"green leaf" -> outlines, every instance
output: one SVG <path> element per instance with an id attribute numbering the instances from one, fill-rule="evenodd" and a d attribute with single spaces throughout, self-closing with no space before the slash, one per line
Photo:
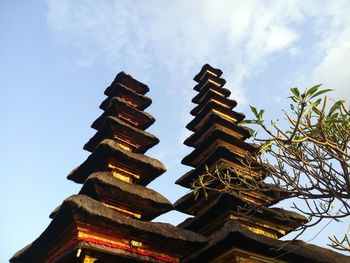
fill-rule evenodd
<path id="1" fill-rule="evenodd" d="M 295 103 L 298 103 L 298 98 L 295 96 L 291 96 L 287 98 L 291 98 Z"/>
<path id="2" fill-rule="evenodd" d="M 333 114 L 336 110 L 340 109 L 341 105 L 342 105 L 346 102 L 344 100 L 340 100 L 335 103 L 334 104 L 329 111 L 328 116 L 334 115 Z"/>
<path id="3" fill-rule="evenodd" d="M 258 118 L 258 113 L 256 108 L 252 106 L 250 106 L 250 108 L 254 115 Z"/>
<path id="4" fill-rule="evenodd" d="M 254 124 L 257 122 L 253 120 L 247 120 L 249 119 L 245 120 L 244 120 L 240 122 L 241 125 L 248 124 Z"/>
<path id="5" fill-rule="evenodd" d="M 314 104 L 315 106 L 319 105 L 322 99 L 320 98 L 318 99 L 314 102 Z"/>
<path id="6" fill-rule="evenodd" d="M 333 119 L 337 119 L 339 115 L 338 111 L 337 113 L 334 113 L 331 118 Z"/>
<path id="7" fill-rule="evenodd" d="M 325 90 L 321 90 L 314 94 L 310 99 L 311 99 L 318 96 L 327 92 L 334 91 L 333 89 L 323 89 Z"/>
<path id="8" fill-rule="evenodd" d="M 307 96 L 312 96 L 318 89 L 322 84 L 319 84 L 314 86 L 308 90 L 306 90 L 306 96 L 309 97 Z"/>
<path id="9" fill-rule="evenodd" d="M 300 97 L 300 93 L 297 87 L 293 87 L 292 89 L 291 87 L 291 91 L 296 97 Z"/>

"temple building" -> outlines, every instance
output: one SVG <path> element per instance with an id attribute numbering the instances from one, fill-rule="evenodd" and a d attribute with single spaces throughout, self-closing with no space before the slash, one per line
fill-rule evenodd
<path id="1" fill-rule="evenodd" d="M 259 181 L 264 184 L 264 166 L 255 162 L 253 170 L 245 163 L 248 156 L 257 152 L 259 147 L 244 141 L 251 136 L 250 130 L 239 124 L 246 116 L 233 110 L 237 102 L 229 98 L 230 90 L 224 87 L 226 81 L 221 77 L 222 71 L 206 64 L 194 78 L 197 83 L 193 89 L 199 93 L 191 101 L 197 105 L 190 113 L 195 117 L 185 126 L 194 133 L 183 143 L 195 149 L 182 159 L 182 164 L 194 168 L 178 179 L 176 183 L 189 189 L 193 188 L 193 183 L 202 175 L 207 173 L 215 176 L 217 170 L 232 176 L 232 185 L 239 175 L 245 180 L 238 180 L 239 185 L 238 190 L 225 190 L 218 180 L 212 180 L 206 193 L 203 191 L 196 195 L 192 191 L 177 201 L 174 205 L 177 210 L 192 216 L 177 226 L 200 234 L 208 238 L 209 243 L 201 249 L 183 260 L 183 262 L 210 262 L 214 263 L 229 262 L 339 262 L 335 259 L 345 260 L 343 256 L 331 251 L 299 242 L 286 242 L 277 240 L 307 222 L 306 218 L 298 213 L 270 206 L 277 204 L 287 193 L 270 189 L 263 191 L 251 190 L 247 187 L 242 187 L 242 182 Z"/>
<path id="2" fill-rule="evenodd" d="M 145 95 L 149 90 L 148 86 L 135 80 L 130 76 L 121 71 L 105 92 L 106 98 L 99 107 L 105 112 L 91 125 L 98 132 L 85 144 L 84 149 L 91 152 L 90 156 L 67 176 L 69 180 L 82 184 L 82 188 L 78 194 L 67 198 L 50 216 L 52 220 L 46 230 L 32 243 L 14 255 L 10 262 L 46 263 L 57 262 L 77 262 L 81 263 L 106 262 L 176 262 L 203 246 L 207 242 L 206 238 L 193 232 L 164 223 L 149 222 L 154 218 L 173 209 L 173 205 L 165 197 L 145 186 L 166 171 L 164 165 L 159 161 L 143 154 L 160 141 L 155 136 L 145 131 L 155 120 L 152 116 L 144 111 L 151 103 L 151 99 Z"/>
<path id="3" fill-rule="evenodd" d="M 198 84 L 193 88 L 199 93 L 192 101 L 198 105 L 190 112 L 195 117 L 186 127 L 194 132 L 184 143 L 188 146 L 196 148 L 182 160 L 182 164 L 188 165 L 194 168 L 176 182 L 180 185 L 190 188 L 193 181 L 205 172 L 214 173 L 216 169 L 225 169 L 232 173 L 237 172 L 251 176 L 255 176 L 251 171 L 243 172 L 249 168 L 243 164 L 245 157 L 258 151 L 258 147 L 244 141 L 250 137 L 249 130 L 238 124 L 245 118 L 244 114 L 231 110 L 237 105 L 236 101 L 228 98 L 230 91 L 222 86 L 227 82 L 221 77 L 222 71 L 205 65 L 194 79 Z M 304 217 L 292 212 L 277 208 L 269 208 L 269 206 L 276 203 L 272 191 L 263 196 L 261 192 L 248 191 L 237 191 L 231 190 L 220 193 L 212 190 L 207 198 L 202 194 L 196 199 L 192 192 L 175 202 L 175 206 L 179 211 L 195 216 L 182 223 L 180 227 L 199 233 L 205 236 L 209 236 L 216 232 L 227 222 L 233 220 L 238 222 L 243 226 L 252 231 L 268 237 L 276 239 L 281 237 L 308 221 Z M 259 204 L 260 213 L 240 213 L 238 208 L 246 206 L 250 203 Z M 257 176 L 261 177 L 262 172 L 254 171 Z"/>
<path id="4" fill-rule="evenodd" d="M 161 262 L 177 263 L 181 262 L 206 263 L 238 262 L 253 263 L 282 262 L 327 262 L 331 263 L 350 262 L 349 258 L 333 251 L 295 240 L 290 242 L 278 240 L 308 221 L 297 213 L 274 207 L 284 197 L 271 190 L 263 192 L 231 190 L 227 191 L 208 191 L 207 195 L 201 193 L 197 196 L 192 192 L 179 199 L 174 205 L 163 196 L 155 191 L 147 188 L 148 184 L 166 171 L 165 167 L 160 161 L 144 154 L 159 142 L 158 138 L 145 130 L 156 121 L 151 115 L 144 111 L 153 101 L 145 95 L 149 90 L 148 86 L 136 80 L 124 72 L 120 72 L 105 92 L 106 98 L 99 107 L 104 112 L 92 123 L 92 128 L 97 129 L 95 135 L 85 144 L 84 149 L 91 153 L 85 161 L 71 172 L 67 178 L 82 185 L 80 192 L 68 198 L 50 214 L 51 222 L 41 235 L 34 241 L 19 251 L 10 259 L 10 263 L 49 263 L 53 262 L 66 263 Z M 245 141 L 250 137 L 250 130 L 239 124 L 246 116 L 232 109 L 238 104 L 230 98 L 230 91 L 224 87 L 226 81 L 221 77 L 222 71 L 206 64 L 194 78 L 197 83 L 193 89 L 199 93 L 191 101 L 197 105 L 190 113 L 195 117 L 186 127 L 194 133 L 183 143 L 195 149 L 181 161 L 193 169 L 178 179 L 176 183 L 189 189 L 199 176 L 222 168 L 229 173 L 233 173 L 260 178 L 263 184 L 263 166 L 256 163 L 255 170 L 247 172 L 244 163 L 247 156 L 258 151 L 258 147 Z M 192 216 L 177 226 L 165 223 L 151 222 L 155 217 L 174 209 Z M 260 210 L 243 213 L 240 208 L 249 205 L 258 205 Z M 220 190 L 222 186 L 214 183 L 211 187 Z"/>

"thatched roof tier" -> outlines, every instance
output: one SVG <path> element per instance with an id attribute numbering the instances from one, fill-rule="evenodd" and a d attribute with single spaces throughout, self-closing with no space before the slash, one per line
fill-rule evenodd
<path id="1" fill-rule="evenodd" d="M 211 193 L 213 192 L 206 193 L 208 194 L 203 200 L 202 196 L 202 192 L 200 192 L 200 197 L 196 197 L 192 191 L 188 193 L 179 199 L 174 203 L 175 210 L 191 215 L 195 216 L 198 212 L 200 210 L 208 203 L 210 203 L 210 201 L 214 196 L 215 195 Z"/>
<path id="2" fill-rule="evenodd" d="M 224 119 L 217 115 L 214 115 L 210 118 L 202 125 L 200 130 L 194 133 L 184 141 L 184 144 L 191 147 L 198 147 L 207 137 L 210 134 L 216 129 L 221 129 L 225 131 L 238 139 L 243 141 L 250 137 L 251 137 L 251 129 L 240 125 L 237 125 L 225 119 Z"/>
<path id="3" fill-rule="evenodd" d="M 221 76 L 223 72 L 219 69 L 213 67 L 208 64 L 204 64 L 199 73 L 194 77 L 194 79 L 196 82 L 200 82 L 204 76 L 205 77 L 207 75 L 216 77 L 220 77 Z"/>
<path id="4" fill-rule="evenodd" d="M 50 213 L 49 218 L 52 219 L 53 219 L 55 215 L 56 215 L 60 208 L 60 206 L 58 206 Z"/>
<path id="5" fill-rule="evenodd" d="M 184 158 L 181 163 L 188 166 L 196 167 L 201 164 L 206 163 L 206 159 L 212 155 L 210 154 L 218 148 L 223 147 L 234 153 L 238 156 L 243 157 L 247 156 L 250 154 L 257 152 L 259 148 L 256 145 L 250 144 L 238 139 L 224 129 L 220 127 L 215 127 L 210 134 L 208 134 L 206 138 L 204 138 L 200 145 Z"/>
<path id="6" fill-rule="evenodd" d="M 139 185 L 126 183 L 114 177 L 108 172 L 97 172 L 89 176 L 79 193 L 84 194 L 97 200 L 102 202 L 106 201 L 109 203 L 141 215 L 141 220 L 150 221 L 156 217 L 173 209 L 172 203 L 160 194 L 152 190 Z"/>
<path id="7" fill-rule="evenodd" d="M 243 170 L 248 169 L 242 163 L 241 158 L 236 154 L 225 147 L 219 147 L 214 151 L 206 158 L 206 162 L 201 164 L 194 169 L 191 170 L 185 174 L 176 181 L 176 184 L 180 185 L 184 187 L 191 188 L 192 182 L 198 178 L 198 177 L 206 172 L 206 165 L 209 169 L 209 171 L 213 171 L 216 168 L 226 168 L 234 170 Z M 253 176 L 253 171 L 251 171 Z"/>
<path id="8" fill-rule="evenodd" d="M 218 191 L 208 191 L 206 196 L 203 191 L 198 192 L 200 193 L 196 197 L 192 191 L 179 199 L 175 202 L 174 206 L 176 210 L 190 215 L 197 215 L 199 211 L 206 207 L 207 203 L 211 203 L 209 202 L 217 197 L 221 190 L 219 185 Z M 266 185 L 266 190 L 253 190 L 237 192 L 237 196 L 244 201 L 253 205 L 262 205 L 268 207 L 277 203 L 285 198 L 289 193 L 280 189 L 275 189 Z"/>
<path id="9" fill-rule="evenodd" d="M 350 262 L 350 257 L 340 254 L 328 249 L 323 248 L 297 240 L 289 241 L 283 241 L 269 238 L 255 233 L 242 226 L 238 223 L 233 221 L 228 221 L 222 228 L 222 229 L 213 235 L 208 245 L 184 259 L 182 262 L 186 263 L 209 262 L 215 259 L 219 262 L 230 262 L 238 257 L 242 258 L 247 257 L 246 260 L 260 260 L 263 262 L 297 262 L 320 263 L 343 263 Z"/>
<path id="10" fill-rule="evenodd" d="M 242 207 L 246 207 L 247 201 L 242 199 L 236 191 L 224 191 L 217 195 L 201 210 L 198 213 L 195 217 L 187 219 L 178 226 L 202 234 L 209 235 L 219 229 L 223 222 L 231 220 L 239 221 L 239 222 L 248 226 L 261 228 L 275 233 L 278 237 L 282 237 L 308 221 L 305 217 L 295 212 L 286 210 L 279 208 L 260 207 L 256 209 L 249 207 L 245 209 Z M 207 222 L 211 222 L 209 226 Z"/>
<path id="11" fill-rule="evenodd" d="M 93 152 L 101 141 L 105 139 L 113 139 L 130 148 L 136 153 L 144 153 L 150 148 L 159 143 L 159 139 L 153 135 L 140 129 L 138 129 L 117 117 L 108 116 L 105 120 L 101 127 L 93 137 L 85 144 L 84 149 L 88 151 Z"/>
<path id="12" fill-rule="evenodd" d="M 120 84 L 116 84 L 114 88 L 110 93 L 110 96 L 103 101 L 100 106 L 101 110 L 105 110 L 109 107 L 111 99 L 114 97 L 118 97 L 123 99 L 125 102 L 138 109 L 139 110 L 143 110 L 150 106 L 152 102 L 151 98 L 148 97 L 144 95 L 139 94 L 124 86 Z"/>
<path id="13" fill-rule="evenodd" d="M 237 124 L 245 118 L 245 116 L 243 113 L 239 113 L 226 108 L 214 102 L 214 103 L 211 102 L 204 107 L 194 118 L 194 119 L 187 124 L 186 128 L 194 132 L 199 131 L 203 125 L 207 122 L 209 118 L 211 118 L 215 115 L 217 115 L 221 117 L 234 124 Z"/>
<path id="14" fill-rule="evenodd" d="M 117 97 L 112 97 L 110 105 L 107 109 L 99 118 L 94 121 L 91 127 L 97 130 L 100 129 L 103 123 L 108 116 L 118 117 L 124 121 L 140 129 L 144 130 L 154 123 L 155 120 L 153 116 L 145 112 L 139 110 L 133 107 L 128 104 L 122 99 Z"/>
<path id="15" fill-rule="evenodd" d="M 86 245 L 100 244 L 100 251 L 110 255 L 114 253 L 115 260 L 117 260 L 119 251 L 117 248 L 112 251 L 113 243 L 109 244 L 106 240 L 108 236 L 112 239 L 118 237 L 122 240 L 135 240 L 141 243 L 143 247 L 149 251 L 162 251 L 162 253 L 180 257 L 187 255 L 203 246 L 207 242 L 205 238 L 192 232 L 181 229 L 165 223 L 146 222 L 125 217 L 120 214 L 89 197 L 84 195 L 73 195 L 64 201 L 56 215 L 43 233 L 31 245 L 16 253 L 10 261 L 12 263 L 20 262 L 18 263 L 44 262 L 51 257 L 50 251 L 54 252 L 61 251 L 62 253 L 70 248 L 68 242 L 64 241 L 62 237 L 63 233 L 76 233 L 73 231 L 66 230 L 75 225 L 84 227 L 88 229 L 93 227 L 93 238 L 84 238 L 84 236 L 80 236 L 73 237 L 76 242 L 70 243 L 86 249 Z M 131 260 L 140 258 L 143 255 L 137 249 L 126 249 L 126 251 L 133 252 Z M 97 236 L 100 231 L 103 231 L 105 236 L 103 242 L 98 242 Z M 66 246 L 66 249 L 62 251 L 62 246 Z M 57 243 L 64 242 L 60 247 Z M 153 262 L 166 262 L 158 260 Z"/>
<path id="16" fill-rule="evenodd" d="M 230 90 L 227 89 L 223 87 L 219 87 L 214 85 L 210 83 L 208 83 L 192 100 L 193 103 L 199 104 L 203 102 L 208 94 L 212 94 L 214 93 L 222 97 L 229 97 L 231 93 Z"/>
<path id="17" fill-rule="evenodd" d="M 197 85 L 195 85 L 193 89 L 199 92 L 206 89 L 206 86 L 213 86 L 213 85 L 218 87 L 221 88 L 226 84 L 226 80 L 222 78 L 211 76 L 208 74 L 207 73 Z"/>
<path id="18" fill-rule="evenodd" d="M 129 169 L 140 177 L 135 183 L 143 185 L 146 185 L 166 171 L 165 167 L 160 161 L 142 154 L 133 153 L 125 150 L 118 145 L 114 140 L 106 139 L 99 144 L 94 152 L 78 167 L 71 172 L 67 177 L 68 179 L 78 183 L 84 183 L 88 176 L 94 172 L 105 171 L 112 171 L 108 164 L 110 160 L 117 165 L 123 166 L 123 169 Z"/>
<path id="19" fill-rule="evenodd" d="M 149 89 L 147 85 L 138 81 L 131 76 L 122 71 L 123 72 L 118 73 L 114 80 L 109 87 L 105 90 L 104 94 L 110 97 L 113 92 L 114 88 L 118 85 L 122 85 L 130 89 L 135 92 L 143 95 L 149 91 Z"/>
<path id="20" fill-rule="evenodd" d="M 208 103 L 215 102 L 231 110 L 237 105 L 237 102 L 228 98 L 222 96 L 216 93 L 210 92 L 208 94 L 207 92 L 200 104 L 201 105 L 197 105 L 190 113 L 191 115 L 196 116 Z"/>

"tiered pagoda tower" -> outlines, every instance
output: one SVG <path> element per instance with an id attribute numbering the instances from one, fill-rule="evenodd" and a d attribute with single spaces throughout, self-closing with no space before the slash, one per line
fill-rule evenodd
<path id="1" fill-rule="evenodd" d="M 230 91 L 223 87 L 226 81 L 221 77 L 222 71 L 206 64 L 194 78 L 198 84 L 193 88 L 199 93 L 191 100 L 198 105 L 190 112 L 195 117 L 186 127 L 194 133 L 183 143 L 195 149 L 182 160 L 182 164 L 191 166 L 194 168 L 178 179 L 176 183 L 187 188 L 191 188 L 192 183 L 201 175 L 209 171 L 213 174 L 216 168 L 225 169 L 231 173 L 239 173 L 259 177 L 262 173 L 258 171 L 264 168 L 256 165 L 255 171 L 248 172 L 244 163 L 245 157 L 257 151 L 258 147 L 244 141 L 251 136 L 249 130 L 238 124 L 245 118 L 244 114 L 234 111 L 233 108 L 237 105 L 236 101 L 229 99 Z M 277 239 L 285 235 L 307 221 L 304 217 L 296 213 L 277 208 L 268 207 L 278 202 L 277 195 L 272 190 L 262 193 L 255 191 L 232 191 L 210 191 L 206 198 L 203 193 L 196 199 L 192 192 L 179 199 L 175 204 L 175 208 L 180 211 L 195 216 L 180 223 L 180 227 L 203 235 L 216 242 L 221 242 L 219 232 L 223 230 L 224 237 L 233 227 L 236 233 L 237 227 L 243 231 L 250 230 L 246 233 L 254 233 L 270 239 Z M 239 258 L 251 259 L 252 247 L 245 251 L 244 246 L 226 244 L 220 248 L 207 247 L 196 256 L 192 255 L 188 261 L 193 262 L 199 262 L 205 258 L 209 262 L 229 262 L 224 260 Z M 260 206 L 258 212 L 252 209 L 243 213 L 241 207 Z M 200 256 L 203 251 L 206 256 L 202 259 Z M 210 185 L 214 188 L 220 185 Z M 264 263 L 263 255 L 260 259 Z"/>
<path id="2" fill-rule="evenodd" d="M 83 148 L 92 154 L 78 167 L 68 175 L 68 179 L 83 185 L 79 193 L 68 198 L 51 214 L 52 220 L 47 228 L 38 239 L 17 253 L 10 261 L 23 263 L 78 262 L 87 263 L 102 262 L 177 262 L 205 244 L 206 238 L 192 232 L 163 223 L 148 222 L 159 215 L 173 209 L 172 205 L 165 197 L 145 186 L 166 170 L 163 164 L 157 160 L 143 154 L 160 141 L 155 136 L 145 131 L 155 120 L 152 116 L 144 111 L 151 103 L 151 99 L 145 95 L 149 90 L 148 86 L 135 80 L 131 76 L 122 72 L 117 75 L 115 79 L 105 92 L 108 97 L 99 107 L 105 112 L 91 125 L 98 131 Z"/>

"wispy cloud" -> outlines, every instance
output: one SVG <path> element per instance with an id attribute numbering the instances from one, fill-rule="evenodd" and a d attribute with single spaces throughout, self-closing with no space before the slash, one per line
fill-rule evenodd
<path id="1" fill-rule="evenodd" d="M 184 77 L 192 76 L 204 62 L 208 62 L 226 68 L 230 79 L 234 81 L 232 87 L 237 89 L 235 93 L 242 103 L 246 101 L 243 84 L 243 80 L 264 64 L 264 60 L 269 56 L 287 49 L 298 39 L 299 35 L 292 24 L 303 19 L 301 7 L 295 2 L 277 1 L 273 2 L 257 1 L 178 1 L 174 2 L 152 1 L 85 1 L 50 0 L 49 5 L 48 21 L 50 27 L 58 38 L 77 46 L 81 50 L 90 49 L 91 58 L 78 59 L 77 61 L 89 61 L 102 59 L 112 66 L 117 65 L 149 77 L 155 72 L 161 71 L 170 76 L 169 81 L 176 80 L 177 90 L 179 86 L 179 74 Z M 77 56 L 81 56 L 78 51 Z"/>

